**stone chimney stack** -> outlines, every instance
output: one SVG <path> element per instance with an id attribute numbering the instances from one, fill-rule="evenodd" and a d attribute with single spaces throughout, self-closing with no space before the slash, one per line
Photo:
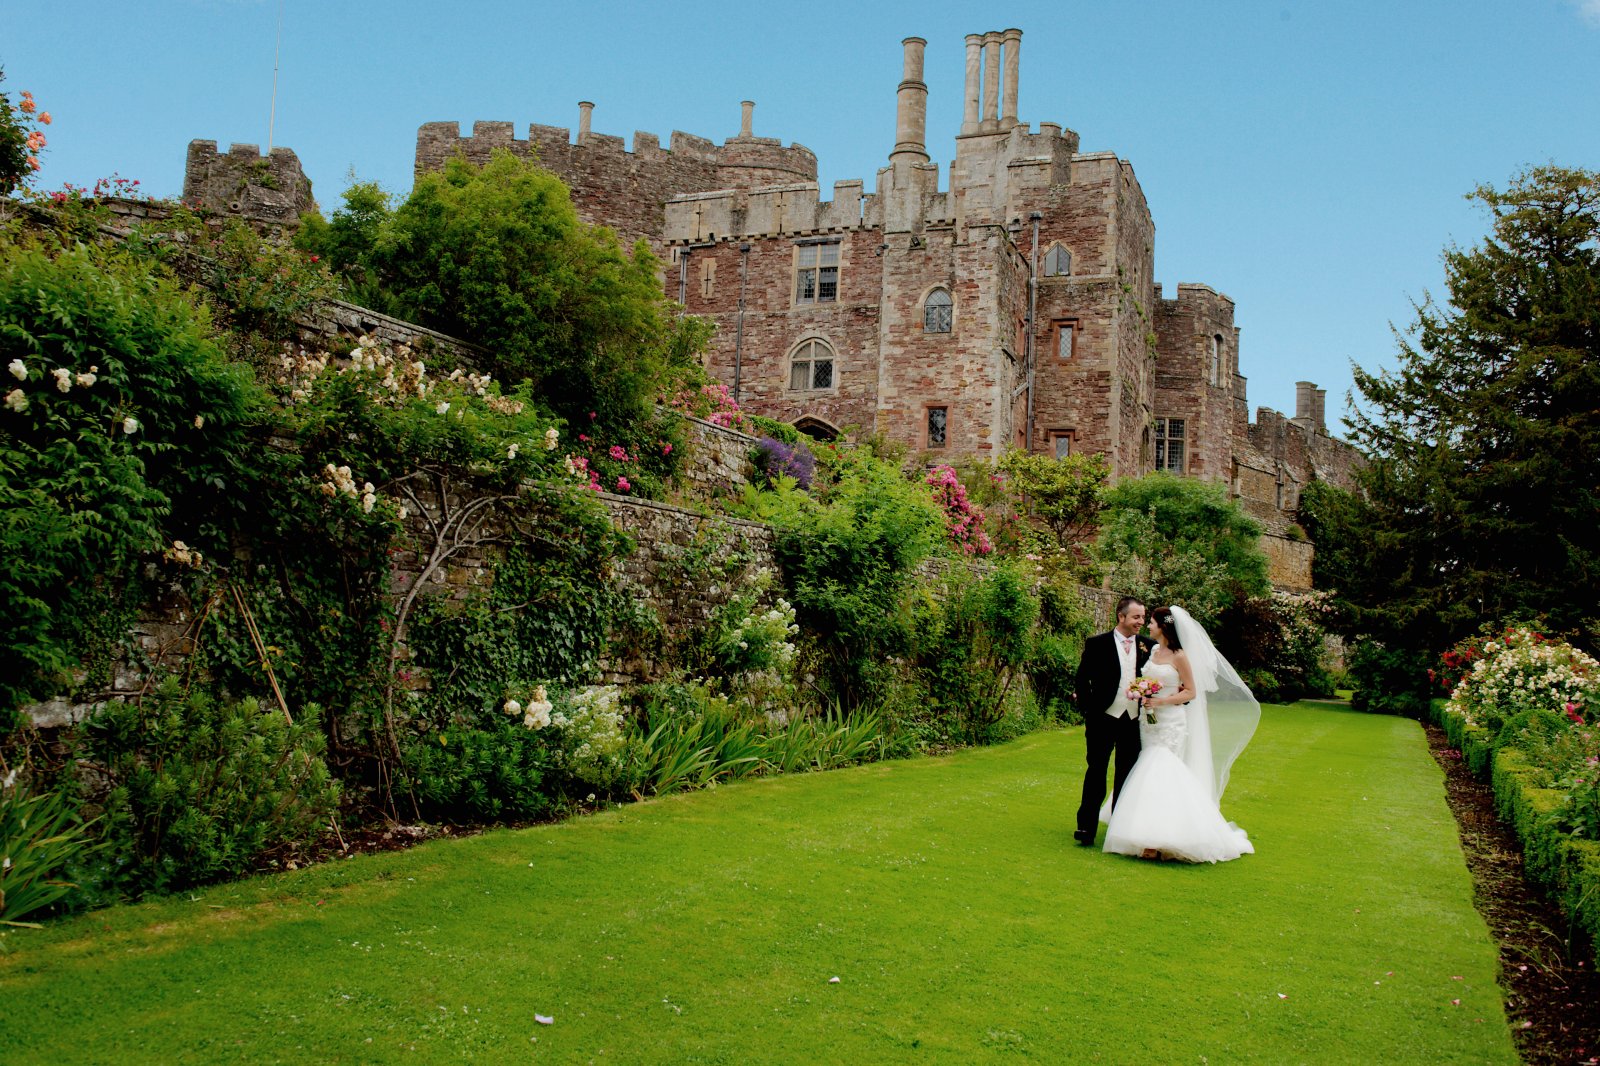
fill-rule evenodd
<path id="1" fill-rule="evenodd" d="M 1000 127 L 1003 131 L 1008 131 L 1018 124 L 1017 103 L 1021 30 L 1013 28 L 1003 32 L 1004 58 L 1004 69 L 1003 92 L 1001 104 Z"/>
<path id="2" fill-rule="evenodd" d="M 1327 430 L 1325 418 L 1326 404 L 1326 390 L 1319 388 L 1314 391 L 1313 407 L 1312 412 L 1314 421 L 1313 426 L 1319 432 L 1326 434 Z"/>
<path id="3" fill-rule="evenodd" d="M 995 132 L 999 127 L 998 114 L 1001 33 L 991 31 L 983 35 L 983 58 L 982 109 L 981 128 L 983 132 Z"/>
<path id="4" fill-rule="evenodd" d="M 580 112 L 578 135 L 578 143 L 582 143 L 590 133 L 592 113 L 595 106 L 593 102 L 585 101 L 580 101 L 578 105 Z"/>
<path id="5" fill-rule="evenodd" d="M 754 101 L 746 100 L 741 102 L 742 115 L 739 138 L 748 139 L 753 136 L 752 129 L 753 109 L 755 105 Z"/>
<path id="6" fill-rule="evenodd" d="M 968 34 L 966 38 L 964 113 L 960 134 L 964 136 L 979 132 L 980 118 L 979 113 L 981 86 L 981 72 L 983 36 L 978 34 Z"/>
<path id="7" fill-rule="evenodd" d="M 923 65 L 926 40 L 916 37 L 909 37 L 903 40 L 904 54 L 904 67 L 903 78 L 898 88 L 896 145 L 890 156 L 891 164 L 902 161 L 924 164 L 930 160 L 925 145 L 927 87 L 923 79 Z"/>
<path id="8" fill-rule="evenodd" d="M 1298 381 L 1296 385 L 1296 401 L 1294 421 L 1309 428 L 1312 424 L 1316 387 L 1315 383 L 1307 381 Z"/>

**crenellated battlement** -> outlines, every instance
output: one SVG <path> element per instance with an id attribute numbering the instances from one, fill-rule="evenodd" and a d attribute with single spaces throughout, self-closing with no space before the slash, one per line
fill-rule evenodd
<path id="1" fill-rule="evenodd" d="M 196 139 L 188 145 L 183 196 L 184 202 L 221 214 L 278 227 L 296 227 L 302 213 L 315 207 L 310 180 L 306 177 L 295 151 L 279 145 L 264 155 L 256 144 L 231 144 L 227 153 L 219 153 L 217 141 Z"/>
<path id="2" fill-rule="evenodd" d="M 654 133 L 636 132 L 630 149 L 621 137 L 592 131 L 590 126 L 593 104 L 582 102 L 576 136 L 569 127 L 531 124 L 522 138 L 510 122 L 477 121 L 466 136 L 457 122 L 426 122 L 418 131 L 415 167 L 417 176 L 442 168 L 446 160 L 458 154 L 481 166 L 499 148 L 535 161 L 561 178 L 571 189 L 575 205 L 587 222 L 610 225 L 626 243 L 644 237 L 660 250 L 663 237 L 663 205 L 672 198 L 715 190 L 744 190 L 816 182 L 816 154 L 804 146 L 750 134 L 751 103 L 746 101 L 741 133 L 719 145 L 709 139 L 674 130 L 666 148 Z"/>

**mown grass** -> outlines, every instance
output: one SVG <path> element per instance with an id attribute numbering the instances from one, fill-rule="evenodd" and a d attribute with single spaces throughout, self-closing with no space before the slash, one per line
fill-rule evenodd
<path id="1" fill-rule="evenodd" d="M 1495 977 L 1496 955 L 1478 915 L 1440 781 L 1416 723 L 1302 703 L 1268 710 L 1258 738 L 1235 769 L 1226 808 L 1256 839 L 1259 854 L 1210 868 L 1148 863 L 1075 847 L 1069 837 L 1082 759 L 1081 731 L 1036 734 L 1000 748 L 818 774 L 772 778 L 631 806 L 559 825 L 430 843 L 405 853 L 360 858 L 8 934 L 0 961 L 0 1059 L 9 1064 L 57 1062 L 983 1062 L 1515 1063 Z"/>

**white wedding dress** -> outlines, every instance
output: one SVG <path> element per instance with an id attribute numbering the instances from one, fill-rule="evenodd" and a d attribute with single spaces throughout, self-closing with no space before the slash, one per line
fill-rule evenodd
<path id="1" fill-rule="evenodd" d="M 1152 848 L 1163 856 L 1196 863 L 1227 861 L 1255 851 L 1244 830 L 1225 820 L 1214 797 L 1214 782 L 1202 779 L 1185 759 L 1189 756 L 1189 705 L 1155 707 L 1156 724 L 1140 720 L 1141 751 L 1110 813 L 1103 851 L 1138 856 Z M 1142 673 L 1161 682 L 1163 692 L 1177 691 L 1179 675 L 1174 665 L 1149 663 Z M 1210 767 L 1210 755 L 1207 749 L 1199 764 Z M 1210 736 L 1198 739 L 1209 749 Z"/>

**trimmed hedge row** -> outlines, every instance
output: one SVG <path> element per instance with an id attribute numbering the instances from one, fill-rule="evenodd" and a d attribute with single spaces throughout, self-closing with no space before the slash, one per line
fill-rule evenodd
<path id="1" fill-rule="evenodd" d="M 1430 718 L 1444 730 L 1450 743 L 1461 751 L 1463 759 L 1473 775 L 1490 780 L 1498 815 L 1513 828 L 1523 847 L 1525 867 L 1529 875 L 1556 898 L 1576 928 L 1582 928 L 1589 937 L 1591 956 L 1600 944 L 1600 842 L 1577 838 L 1555 826 L 1552 816 L 1562 804 L 1564 794 L 1560 790 L 1537 787 L 1531 783 L 1536 777 L 1525 753 L 1513 746 L 1494 747 L 1494 736 L 1488 730 L 1469 724 L 1462 715 L 1448 711 L 1446 699 L 1430 700 Z"/>

